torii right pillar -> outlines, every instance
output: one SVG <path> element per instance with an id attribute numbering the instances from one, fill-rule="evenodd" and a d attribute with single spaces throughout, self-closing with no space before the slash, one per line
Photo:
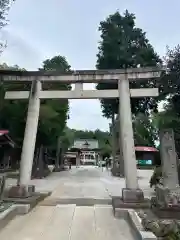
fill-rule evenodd
<path id="1" fill-rule="evenodd" d="M 126 188 L 122 189 L 122 200 L 125 202 L 133 202 L 131 203 L 141 202 L 144 200 L 144 196 L 143 192 L 138 186 L 137 173 L 136 160 L 134 144 L 134 140 L 132 122 L 131 106 L 130 97 L 129 81 L 127 77 L 127 73 L 123 76 L 125 77 L 118 80 L 119 102 L 119 112 L 120 122 L 119 120 L 121 135 L 121 141 L 120 140 L 121 146 L 123 159 L 124 163 L 124 167 L 126 184 Z"/>

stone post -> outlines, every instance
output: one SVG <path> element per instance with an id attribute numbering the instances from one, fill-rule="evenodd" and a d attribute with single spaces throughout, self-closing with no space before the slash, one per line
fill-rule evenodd
<path id="1" fill-rule="evenodd" d="M 34 154 L 36 139 L 38 125 L 40 106 L 40 101 L 39 96 L 41 89 L 41 82 L 39 81 L 34 81 L 32 84 L 31 92 L 29 98 L 29 104 L 28 109 L 27 118 L 24 136 L 23 146 L 21 155 L 20 170 L 20 177 L 19 184 L 22 185 L 28 185 L 30 180 L 31 180 L 31 175 L 33 162 Z"/>
<path id="2" fill-rule="evenodd" d="M 32 194 L 35 190 L 34 186 L 28 185 L 30 184 L 32 169 L 33 164 L 34 154 L 36 139 L 38 125 L 40 106 L 40 101 L 39 96 L 41 89 L 41 82 L 39 81 L 33 81 L 30 93 L 27 117 L 26 125 L 25 129 L 24 138 L 21 156 L 20 169 L 20 175 L 19 182 L 17 187 L 12 187 L 12 188 L 9 192 L 9 197 L 27 197 L 32 195 Z"/>
<path id="3" fill-rule="evenodd" d="M 59 172 L 62 168 L 62 158 L 61 160 L 62 156 L 62 140 L 60 135 L 57 139 L 57 142 L 56 155 L 55 163 L 54 167 L 53 172 Z"/>
<path id="4" fill-rule="evenodd" d="M 120 138 L 122 145 L 122 153 L 124 164 L 125 175 L 126 183 L 126 187 L 122 192 L 122 196 L 124 201 L 128 201 L 133 202 L 140 201 L 144 198 L 143 193 L 142 191 L 138 189 L 137 170 L 136 165 L 136 161 L 134 145 L 134 140 L 132 122 L 131 110 L 130 95 L 129 82 L 126 75 L 125 74 L 125 78 L 118 81 L 119 99 L 119 111 L 121 139 Z"/>
<path id="5" fill-rule="evenodd" d="M 122 135 L 120 127 L 118 133 L 118 137 L 119 151 L 119 159 L 120 167 L 119 165 L 120 169 L 119 172 L 120 170 L 120 177 L 124 177 L 125 176 L 124 171 L 124 161 L 123 157 L 122 144 Z"/>

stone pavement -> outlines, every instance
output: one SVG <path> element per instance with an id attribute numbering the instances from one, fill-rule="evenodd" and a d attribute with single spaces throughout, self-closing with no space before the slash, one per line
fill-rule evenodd
<path id="1" fill-rule="evenodd" d="M 75 199 L 76 200 L 80 198 L 85 199 L 97 199 L 106 201 L 110 200 L 112 195 L 115 196 L 121 195 L 121 190 L 125 185 L 124 179 L 112 177 L 108 171 L 93 167 L 81 167 L 79 168 L 72 168 L 72 170 L 58 173 L 52 173 L 48 178 L 40 180 L 33 180 L 30 182 L 35 184 L 38 191 L 53 191 L 51 196 L 46 199 L 28 214 L 23 216 L 18 216 L 7 225 L 0 233 L 0 239 L 11 240 L 82 240 L 87 239 L 96 240 L 125 239 L 129 240 L 134 239 L 132 235 L 131 230 L 125 220 L 114 218 L 111 206 L 106 205 L 82 206 L 78 206 L 75 204 L 55 204 L 51 206 L 48 206 L 48 202 L 53 202 L 54 199 L 59 200 L 67 199 L 71 201 Z M 145 170 L 138 170 L 139 180 L 140 187 L 145 191 L 145 196 L 150 196 L 153 192 L 149 187 L 149 179 L 153 171 Z M 8 186 L 12 185 L 14 180 L 9 179 L 7 185 Z"/>
<path id="2" fill-rule="evenodd" d="M 37 179 L 31 180 L 30 184 L 34 184 L 36 187 L 36 191 L 45 192 L 49 191 L 53 191 L 51 197 L 68 198 L 84 197 L 88 197 L 103 198 L 108 199 L 112 196 L 121 196 L 121 191 L 125 186 L 125 179 L 120 178 L 111 176 L 110 172 L 105 169 L 98 168 L 91 166 L 82 166 L 78 168 L 73 167 L 70 171 L 65 171 L 57 173 L 51 173 L 51 175 L 44 179 Z M 142 188 L 144 192 L 146 197 L 150 197 L 154 191 L 149 187 L 149 181 L 152 174 L 152 170 L 138 170 L 138 180 L 140 188 Z M 7 179 L 6 187 L 12 186 L 12 185 L 16 184 L 17 179 Z"/>
<path id="3" fill-rule="evenodd" d="M 7 225 L 0 233 L 0 239 L 9 240 L 110 240 L 112 239 L 117 240 L 121 239 L 132 240 L 134 239 L 131 230 L 126 221 L 122 219 L 118 219 L 114 218 L 111 207 L 110 206 L 76 207 L 76 205 L 56 205 L 58 206 L 51 207 L 37 206 L 33 211 L 26 215 L 18 216 Z"/>
<path id="4" fill-rule="evenodd" d="M 102 169 L 93 167 L 82 167 L 80 168 L 73 168 L 70 172 L 66 172 L 53 174 L 50 178 L 50 180 L 59 178 L 59 182 L 54 189 L 52 195 L 48 198 L 64 198 L 68 199 L 79 198 L 85 198 L 106 199 L 111 199 L 111 196 L 121 196 L 121 191 L 125 186 L 125 179 L 119 179 L 121 178 L 111 176 L 111 173 L 105 169 L 102 172 Z M 138 170 L 139 182 L 140 188 L 142 188 L 144 192 L 146 197 L 150 197 L 153 191 L 149 186 L 149 180 L 152 174 L 152 170 Z"/>

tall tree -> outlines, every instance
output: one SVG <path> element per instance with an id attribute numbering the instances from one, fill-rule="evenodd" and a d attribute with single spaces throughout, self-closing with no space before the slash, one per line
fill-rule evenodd
<path id="1" fill-rule="evenodd" d="M 167 52 L 165 58 L 164 56 L 164 60 L 166 67 L 167 71 L 165 75 L 161 79 L 160 85 L 161 99 L 163 99 L 164 100 L 168 95 L 170 102 L 172 98 L 174 107 L 178 107 L 178 103 L 176 106 L 177 100 L 178 102 L 178 97 L 180 94 L 180 45 L 177 45 L 175 48 L 171 49 L 168 46 L 167 48 Z M 172 95 L 169 97 L 170 93 Z"/>
<path id="2" fill-rule="evenodd" d="M 7 23 L 7 14 L 11 5 L 11 3 L 15 2 L 15 0 L 0 0 L 0 29 L 2 29 Z M 0 54 L 6 46 L 6 44 L 4 42 L 0 41 Z"/>
<path id="3" fill-rule="evenodd" d="M 166 64 L 167 70 L 166 74 L 162 77 L 160 83 L 159 88 L 161 93 L 160 98 L 161 100 L 165 100 L 164 107 L 163 111 L 158 113 L 153 116 L 153 122 L 155 126 L 156 126 L 158 130 L 169 128 L 173 128 L 174 132 L 177 155 L 180 156 L 180 45 L 179 45 L 172 49 L 167 48 L 167 53 L 165 58 L 164 59 Z"/>
<path id="4" fill-rule="evenodd" d="M 155 145 L 157 138 L 157 129 L 152 123 L 152 121 L 150 117 L 144 114 L 140 113 L 133 117 L 133 123 L 134 137 L 135 145 L 138 146 L 155 146 Z"/>
<path id="5" fill-rule="evenodd" d="M 22 84 L 18 84 L 6 83 L 4 85 L 2 81 L 0 84 L 0 128 L 8 129 L 9 130 L 11 135 L 16 142 L 21 145 L 24 133 L 25 119 L 27 108 L 27 101 L 15 101 L 17 100 L 12 101 L 6 100 L 4 99 L 4 95 L 6 90 L 10 91 L 13 90 L 29 90 L 27 86 L 27 85 Z M 8 66 L 8 65 L 4 63 L 4 64 L 0 65 L 0 69 L 19 70 L 25 71 L 24 70 L 26 69 L 22 69 L 17 66 L 18 65 L 12 66 Z"/>
<path id="6" fill-rule="evenodd" d="M 48 146 L 52 145 L 56 146 L 57 138 L 60 134 L 61 135 L 66 124 L 66 119 L 67 121 L 69 107 L 68 106 L 68 100 L 64 101 L 54 100 L 44 100 L 46 101 L 41 101 L 40 116 L 38 131 L 37 136 L 37 144 L 38 146 L 42 144 Z M 3 128 L 9 129 L 11 135 L 16 142 L 21 146 L 22 144 L 27 113 L 28 104 L 28 100 L 20 101 L 14 100 L 12 101 L 4 100 L 4 94 L 6 90 L 30 90 L 26 84 L 1 84 L 0 89 L 1 104 L 0 107 L 0 127 Z M 61 56 L 57 56 L 53 58 L 44 61 L 43 66 L 43 70 L 49 70 L 50 67 L 52 70 L 69 71 L 70 67 L 65 58 Z M 70 88 L 70 86 L 59 83 L 57 84 L 43 84 L 43 89 L 61 89 L 65 90 Z M 2 69 L 25 70 L 18 67 L 19 66 L 10 67 L 3 63 L 0 67 Z M 54 62 L 54 68 L 52 67 Z"/>
<path id="7" fill-rule="evenodd" d="M 124 69 L 133 67 L 135 68 L 139 66 L 141 67 L 156 66 L 161 63 L 161 60 L 154 50 L 152 46 L 146 37 L 145 31 L 144 33 L 142 29 L 135 27 L 135 15 L 127 11 L 122 15 L 118 12 L 111 15 L 104 21 L 100 22 L 99 30 L 101 33 L 101 40 L 99 46 L 99 51 L 97 55 L 97 69 Z M 156 109 L 157 107 L 156 101 L 152 98 L 137 98 L 131 100 L 132 111 L 133 113 L 142 112 L 146 112 L 150 109 Z M 118 99 L 102 99 L 101 102 L 103 115 L 107 118 L 112 118 L 113 114 L 118 112 Z M 152 81 L 148 81 L 144 83 L 135 81 L 130 83 L 130 88 L 145 87 L 152 87 L 156 84 Z M 107 83 L 100 83 L 97 85 L 97 89 L 116 89 L 118 84 Z"/>
<path id="8" fill-rule="evenodd" d="M 68 99 L 64 100 L 56 100 L 52 99 L 54 100 L 46 100 L 42 101 L 41 106 L 44 112 L 45 122 L 43 118 L 42 117 L 39 123 L 39 130 L 38 141 L 42 143 L 43 141 L 45 145 L 53 144 L 54 145 L 57 140 L 58 137 L 63 134 L 63 131 L 66 125 L 66 123 L 68 116 L 69 106 Z M 42 71 L 42 70 L 49 71 L 57 71 L 66 72 L 70 70 L 70 66 L 67 61 L 65 57 L 59 55 L 54 57 L 50 59 L 48 59 L 43 62 L 43 67 L 39 70 Z M 57 83 L 48 83 L 43 86 L 44 91 L 45 90 L 69 90 L 71 89 L 71 85 L 67 84 Z M 51 116 L 50 118 L 48 117 Z M 49 142 L 44 142 L 47 141 Z"/>
<path id="9" fill-rule="evenodd" d="M 4 27 L 7 23 L 7 14 L 9 10 L 11 3 L 15 2 L 15 0 L 0 0 L 0 28 Z"/>

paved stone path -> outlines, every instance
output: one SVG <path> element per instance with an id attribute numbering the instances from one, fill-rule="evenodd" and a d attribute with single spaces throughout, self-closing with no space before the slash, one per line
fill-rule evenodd
<path id="1" fill-rule="evenodd" d="M 31 180 L 30 184 L 35 185 L 36 187 L 36 191 L 46 192 L 49 191 L 53 191 L 52 197 L 64 198 L 71 197 L 69 198 L 83 197 L 83 196 L 87 197 L 91 197 L 93 196 L 97 198 L 110 198 L 110 196 L 121 196 L 121 191 L 125 186 L 125 180 L 121 178 L 116 177 L 112 177 L 109 171 L 103 170 L 98 168 L 85 166 L 78 168 L 73 167 L 71 171 L 66 171 L 58 173 L 53 173 L 45 179 L 37 179 Z M 152 174 L 152 170 L 138 170 L 138 175 L 139 179 L 138 180 L 140 188 L 143 189 L 144 193 L 146 197 L 150 197 L 153 191 L 149 186 L 149 181 Z M 14 185 L 18 181 L 15 179 L 7 179 L 7 187 Z"/>
<path id="2" fill-rule="evenodd" d="M 70 171 L 58 173 L 52 173 L 52 175 L 45 179 L 39 180 L 32 180 L 31 183 L 36 183 L 37 190 L 42 191 L 53 191 L 51 196 L 46 199 L 28 214 L 23 216 L 18 216 L 9 223 L 0 233 L 0 239 L 11 240 L 93 240 L 125 239 L 129 240 L 134 239 L 132 235 L 131 230 L 125 220 L 121 219 L 117 219 L 113 216 L 112 207 L 107 205 L 81 206 L 71 203 L 75 200 L 80 199 L 90 199 L 102 201 L 109 201 L 112 195 L 116 196 L 121 195 L 121 189 L 126 185 L 123 179 L 112 177 L 108 171 L 92 167 L 82 167 L 80 168 L 74 168 Z M 138 171 L 140 187 L 144 190 L 147 196 L 151 195 L 151 191 L 149 188 L 149 179 L 152 171 L 145 171 Z M 63 200 L 69 200 L 68 204 L 63 204 L 59 205 L 58 202 Z M 8 185 L 12 184 L 14 180 L 9 180 Z M 87 201 L 83 201 L 81 205 L 86 205 Z M 51 207 L 49 203 L 53 203 Z M 58 200 L 57 202 L 53 200 Z"/>
<path id="3" fill-rule="evenodd" d="M 121 239 L 132 240 L 134 239 L 132 235 L 131 230 L 126 221 L 122 219 L 118 219 L 114 218 L 111 207 L 109 206 L 78 207 L 75 205 L 59 205 L 52 207 L 38 206 L 31 212 L 27 215 L 17 217 L 8 224 L 0 233 L 0 239 L 9 240 L 113 240 L 117 240 Z"/>

